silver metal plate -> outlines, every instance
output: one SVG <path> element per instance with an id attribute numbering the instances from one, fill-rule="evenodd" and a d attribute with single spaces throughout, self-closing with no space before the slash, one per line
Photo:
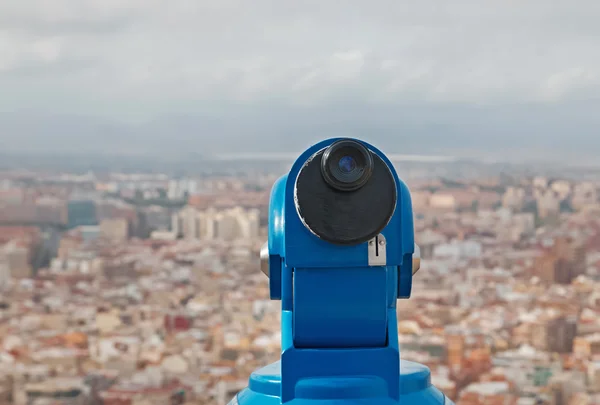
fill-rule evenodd
<path id="1" fill-rule="evenodd" d="M 381 233 L 374 238 L 368 241 L 368 266 L 385 266 L 387 262 L 386 246 L 387 246 L 385 237 Z"/>

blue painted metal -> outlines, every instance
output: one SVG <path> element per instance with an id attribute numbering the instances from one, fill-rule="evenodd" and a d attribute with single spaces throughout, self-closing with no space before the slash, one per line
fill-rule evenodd
<path id="1" fill-rule="evenodd" d="M 371 405 L 375 404 L 388 405 L 455 405 L 452 401 L 445 397 L 443 393 L 431 385 L 429 369 L 421 364 L 408 361 L 402 361 L 400 371 L 400 392 L 399 401 L 395 401 L 384 394 L 386 390 L 385 383 L 376 378 L 367 376 L 345 377 L 335 377 L 323 379 L 313 379 L 303 380 L 296 391 L 297 395 L 290 403 L 294 405 L 345 405 L 354 404 Z M 229 405 L 280 405 L 281 375 L 281 362 L 279 361 L 255 371 L 250 377 L 248 387 L 235 396 Z"/>
<path id="2" fill-rule="evenodd" d="M 395 213 L 382 233 L 386 239 L 387 266 L 368 266 L 367 243 L 353 246 L 338 246 L 319 239 L 304 226 L 296 210 L 294 196 L 296 179 L 305 162 L 338 139 L 329 139 L 314 145 L 299 157 L 288 174 L 280 178 L 273 186 L 269 210 L 269 275 L 271 299 L 282 300 L 282 353 L 280 361 L 254 372 L 250 378 L 249 385 L 231 401 L 242 405 L 279 404 L 309 405 L 324 404 L 340 405 L 359 404 L 452 404 L 430 382 L 430 371 L 424 366 L 399 359 L 396 304 L 398 298 L 409 298 L 412 286 L 412 256 L 414 252 L 414 235 L 412 205 L 408 187 L 399 179 L 387 157 L 372 145 L 362 142 L 368 148 L 383 159 L 394 175 L 398 198 Z"/>
<path id="3" fill-rule="evenodd" d="M 293 322 L 294 343 L 295 347 L 311 348 L 344 347 L 382 347 L 386 345 L 387 334 L 388 302 L 387 292 L 388 271 L 393 274 L 397 268 L 348 267 L 350 268 L 295 268 L 294 273 Z"/>

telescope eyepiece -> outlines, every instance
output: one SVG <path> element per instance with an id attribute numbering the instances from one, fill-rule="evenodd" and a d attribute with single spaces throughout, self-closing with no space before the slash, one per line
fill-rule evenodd
<path id="1" fill-rule="evenodd" d="M 394 214 L 398 197 L 394 175 L 382 157 L 359 141 L 348 138 L 337 140 L 314 153 L 311 158 L 305 161 L 296 178 L 294 201 L 299 216 L 304 226 L 321 239 L 336 245 L 358 245 L 375 237 L 386 227 Z"/>
<path id="2" fill-rule="evenodd" d="M 332 144 L 324 151 L 321 163 L 321 169 L 323 177 L 329 186 L 340 191 L 354 191 L 364 186 L 369 180 L 373 171 L 374 162 L 371 152 L 361 144 L 353 140 L 340 140 Z"/>

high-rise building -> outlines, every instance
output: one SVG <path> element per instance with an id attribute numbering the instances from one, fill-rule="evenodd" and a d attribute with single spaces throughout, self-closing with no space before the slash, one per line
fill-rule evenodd
<path id="1" fill-rule="evenodd" d="M 517 187 L 508 187 L 502 198 L 502 204 L 504 207 L 516 210 L 521 210 L 524 205 L 526 196 L 525 189 Z"/>
<path id="2" fill-rule="evenodd" d="M 577 323 L 575 318 L 571 317 L 560 316 L 547 320 L 542 320 L 533 326 L 532 333 L 532 342 L 533 346 L 541 350 L 559 353 L 569 353 L 573 351 L 573 345 L 577 331 Z"/>
<path id="3" fill-rule="evenodd" d="M 567 353 L 572 352 L 574 339 L 577 333 L 577 320 L 573 317 L 559 317 L 549 322 L 547 327 L 551 333 L 549 333 L 548 348 L 550 352 Z"/>
<path id="4" fill-rule="evenodd" d="M 179 236 L 188 239 L 212 240 L 214 239 L 230 241 L 240 239 L 250 239 L 259 237 L 260 223 L 260 214 L 259 210 L 253 209 L 245 209 L 241 207 L 237 207 L 220 210 L 213 208 L 209 208 L 205 210 L 200 210 L 191 206 L 187 206 L 177 213 L 172 216 L 172 231 Z"/>
<path id="5" fill-rule="evenodd" d="M 586 252 L 585 245 L 571 241 L 565 238 L 557 238 L 550 241 L 549 246 L 544 247 L 541 255 L 535 259 L 533 270 L 534 274 L 544 281 L 549 283 L 570 284 L 575 278 L 586 273 Z"/>
<path id="6" fill-rule="evenodd" d="M 215 235 L 217 239 L 229 241 L 244 237 L 240 226 L 240 220 L 244 220 L 240 216 L 230 212 L 226 211 L 218 213 L 215 219 L 215 224 L 216 230 Z"/>
<path id="7" fill-rule="evenodd" d="M 537 204 L 538 214 L 540 218 L 547 218 L 552 217 L 558 215 L 560 208 L 560 204 L 561 200 L 553 190 L 547 190 L 539 195 L 536 200 Z"/>

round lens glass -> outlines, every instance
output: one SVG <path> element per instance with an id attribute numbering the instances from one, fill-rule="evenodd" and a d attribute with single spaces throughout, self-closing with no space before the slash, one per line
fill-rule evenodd
<path id="1" fill-rule="evenodd" d="M 355 159 L 353 157 L 349 156 L 345 156 L 340 159 L 340 160 L 338 165 L 340 170 L 344 173 L 349 173 L 356 169 L 357 164 Z"/>

